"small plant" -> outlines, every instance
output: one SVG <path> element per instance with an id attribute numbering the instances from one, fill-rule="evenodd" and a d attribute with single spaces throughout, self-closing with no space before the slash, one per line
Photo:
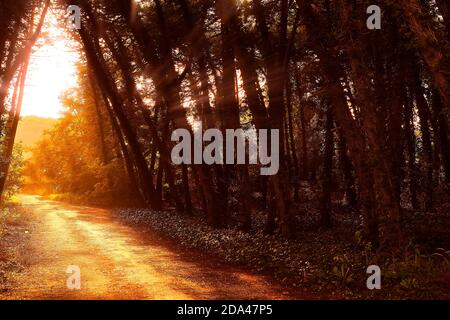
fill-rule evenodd
<path id="1" fill-rule="evenodd" d="M 405 278 L 407 279 L 403 279 L 400 283 L 400 286 L 405 289 L 410 290 L 417 289 L 421 286 L 419 286 L 419 282 L 414 278 Z"/>
<path id="2" fill-rule="evenodd" d="M 332 270 L 333 274 L 337 278 L 337 282 L 341 285 L 347 285 L 354 281 L 353 276 L 351 271 L 351 267 L 344 256 L 337 256 L 332 259 L 339 265 L 335 265 Z"/>
<path id="3" fill-rule="evenodd" d="M 355 238 L 355 240 L 358 245 L 362 244 L 363 240 L 362 232 L 359 230 L 357 231 L 356 231 L 354 236 Z"/>

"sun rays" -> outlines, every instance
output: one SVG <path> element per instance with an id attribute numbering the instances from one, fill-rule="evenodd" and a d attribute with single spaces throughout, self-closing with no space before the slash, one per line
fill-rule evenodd
<path id="1" fill-rule="evenodd" d="M 55 12 L 49 12 L 42 34 L 35 47 L 30 62 L 30 69 L 26 84 L 22 116 L 32 115 L 47 118 L 58 118 L 63 110 L 59 97 L 66 90 L 76 84 L 76 64 L 79 58 L 75 45 L 59 22 Z"/>

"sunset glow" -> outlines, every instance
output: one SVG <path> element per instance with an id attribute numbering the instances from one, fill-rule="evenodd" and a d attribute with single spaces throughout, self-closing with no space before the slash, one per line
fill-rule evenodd
<path id="1" fill-rule="evenodd" d="M 35 116 L 51 118 L 58 118 L 63 110 L 59 97 L 66 90 L 76 84 L 76 69 L 75 65 L 78 59 L 78 53 L 76 49 L 74 41 L 67 35 L 65 28 L 61 28 L 55 14 L 50 12 L 46 19 L 46 23 L 41 36 L 33 52 L 30 63 L 29 73 L 27 79 L 23 107 L 22 112 L 22 116 L 34 115 Z"/>

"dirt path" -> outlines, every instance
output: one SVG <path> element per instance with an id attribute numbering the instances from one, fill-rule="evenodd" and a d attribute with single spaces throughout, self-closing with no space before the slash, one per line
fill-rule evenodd
<path id="1" fill-rule="evenodd" d="M 86 207 L 71 206 L 59 202 L 43 200 L 35 196 L 21 196 L 21 203 L 31 211 L 30 226 L 30 246 L 26 253 L 26 269 L 18 276 L 16 288 L 0 297 L 6 299 L 198 299 L 273 299 L 288 298 L 279 288 L 275 288 L 261 277 L 244 273 L 228 267 L 217 268 L 206 262 L 187 259 L 173 250 L 162 245 L 150 237 L 112 219 L 109 210 Z M 69 265 L 79 266 L 81 271 L 81 290 L 69 290 L 66 283 L 69 276 L 66 272 Z"/>

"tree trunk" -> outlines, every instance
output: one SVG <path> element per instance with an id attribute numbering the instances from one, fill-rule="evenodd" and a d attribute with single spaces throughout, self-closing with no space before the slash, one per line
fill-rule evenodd
<path id="1" fill-rule="evenodd" d="M 332 131 L 333 127 L 332 108 L 327 106 L 325 129 L 324 154 L 324 170 L 322 180 L 322 194 L 321 209 L 321 213 L 320 226 L 327 228 L 331 228 L 332 224 L 331 217 L 332 206 L 331 197 L 332 169 L 333 155 L 334 151 L 333 148 L 334 144 L 333 137 L 333 133 Z"/>
<path id="2" fill-rule="evenodd" d="M 421 137 L 423 150 L 423 155 L 422 159 L 426 173 L 425 184 L 424 182 L 425 194 L 425 205 L 424 209 L 429 211 L 432 207 L 433 197 L 433 160 L 432 151 L 430 129 L 429 131 L 430 124 L 429 115 L 430 113 L 427 101 L 426 101 L 421 83 L 417 73 L 414 79 L 414 85 L 415 97 L 418 110 L 421 131 L 423 136 Z"/>
<path id="3" fill-rule="evenodd" d="M 89 63 L 92 67 L 98 83 L 106 94 L 111 102 L 111 105 L 130 146 L 131 151 L 136 164 L 136 168 L 138 173 L 144 194 L 143 197 L 148 205 L 157 210 L 161 209 L 161 202 L 156 195 L 152 182 L 151 176 L 148 170 L 146 161 L 142 155 L 141 147 L 138 142 L 136 134 L 130 124 L 122 108 L 124 102 L 118 93 L 116 86 L 112 80 L 108 71 L 105 67 L 105 63 L 101 55 L 97 55 L 91 36 L 82 27 L 79 32 L 86 54 Z"/>
<path id="4" fill-rule="evenodd" d="M 449 70 L 444 70 L 445 53 L 441 51 L 440 46 L 441 41 L 430 25 L 427 25 L 427 21 L 422 18 L 424 9 L 418 0 L 398 0 L 397 3 L 401 8 L 408 24 L 418 43 L 420 52 L 433 77 L 437 89 L 445 106 L 445 109 L 448 109 L 450 105 L 450 85 L 448 75 Z"/>

